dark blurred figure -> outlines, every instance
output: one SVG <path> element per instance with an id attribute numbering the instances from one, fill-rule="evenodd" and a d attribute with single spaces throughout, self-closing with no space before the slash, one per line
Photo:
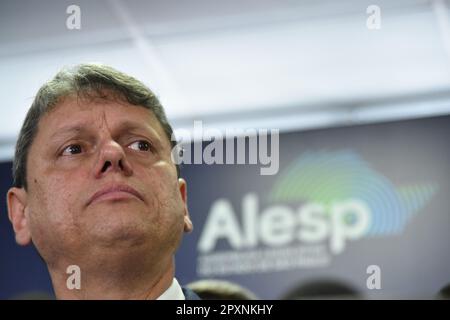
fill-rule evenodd
<path id="1" fill-rule="evenodd" d="M 52 295 L 46 292 L 36 291 L 31 291 L 33 292 L 28 292 L 17 295 L 12 297 L 11 300 L 55 300 L 55 297 Z"/>
<path id="2" fill-rule="evenodd" d="M 345 283 L 338 280 L 330 279 L 317 279 L 319 280 L 314 280 L 304 283 L 302 283 L 290 291 L 280 299 L 285 300 L 317 299 L 361 299 L 363 298 L 360 292 L 348 284 Z"/>
<path id="3" fill-rule="evenodd" d="M 450 283 L 449 283 L 438 292 L 437 299 L 446 300 L 450 300 Z"/>
<path id="4" fill-rule="evenodd" d="M 202 280 L 196 281 L 187 285 L 187 287 L 196 293 L 201 299 L 208 300 L 256 300 L 258 299 L 256 295 L 247 289 L 235 283 L 229 281 L 210 279 L 206 279 Z"/>

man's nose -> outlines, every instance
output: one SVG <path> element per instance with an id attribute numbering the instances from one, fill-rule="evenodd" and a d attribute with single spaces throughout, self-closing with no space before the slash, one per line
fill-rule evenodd
<path id="1" fill-rule="evenodd" d="M 105 142 L 101 148 L 98 162 L 95 169 L 95 175 L 97 179 L 105 175 L 109 172 L 119 172 L 126 176 L 132 175 L 133 171 L 131 166 L 126 157 L 125 151 L 121 145 L 114 141 Z"/>

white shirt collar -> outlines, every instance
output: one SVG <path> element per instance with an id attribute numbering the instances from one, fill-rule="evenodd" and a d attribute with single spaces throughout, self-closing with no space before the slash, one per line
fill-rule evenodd
<path id="1" fill-rule="evenodd" d="M 186 300 L 181 287 L 176 279 L 174 277 L 171 285 L 162 295 L 157 298 L 157 300 Z"/>

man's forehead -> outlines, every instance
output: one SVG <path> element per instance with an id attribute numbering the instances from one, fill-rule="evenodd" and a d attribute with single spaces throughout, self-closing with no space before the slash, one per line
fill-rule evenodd
<path id="1" fill-rule="evenodd" d="M 163 134 L 162 126 L 156 118 L 152 111 L 142 106 L 133 105 L 125 102 L 108 99 L 92 99 L 88 101 L 82 99 L 70 98 L 62 101 L 57 105 L 43 118 L 44 126 L 52 135 L 56 132 L 71 130 L 72 131 L 81 131 L 91 127 L 108 126 L 109 129 L 120 130 L 124 130 L 151 129 L 156 131 L 159 135 Z"/>

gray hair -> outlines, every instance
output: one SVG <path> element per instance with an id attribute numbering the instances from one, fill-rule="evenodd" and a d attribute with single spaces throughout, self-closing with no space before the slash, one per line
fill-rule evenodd
<path id="1" fill-rule="evenodd" d="M 39 121 L 44 115 L 50 111 L 64 98 L 72 95 L 88 97 L 88 98 L 99 97 L 106 98 L 107 94 L 114 94 L 117 99 L 124 99 L 130 104 L 143 107 L 153 112 L 153 113 L 161 125 L 172 147 L 176 146 L 176 141 L 172 140 L 173 130 L 168 121 L 163 108 L 159 101 L 153 92 L 140 81 L 117 70 L 108 66 L 97 64 L 81 64 L 74 67 L 64 69 L 57 73 L 53 79 L 45 83 L 39 90 L 27 114 L 20 132 L 16 145 L 12 172 L 13 176 L 13 186 L 27 188 L 27 179 L 26 181 L 27 169 L 26 164 L 29 150 L 37 133 Z M 178 165 L 176 165 L 178 178 L 180 175 L 180 170 Z"/>

